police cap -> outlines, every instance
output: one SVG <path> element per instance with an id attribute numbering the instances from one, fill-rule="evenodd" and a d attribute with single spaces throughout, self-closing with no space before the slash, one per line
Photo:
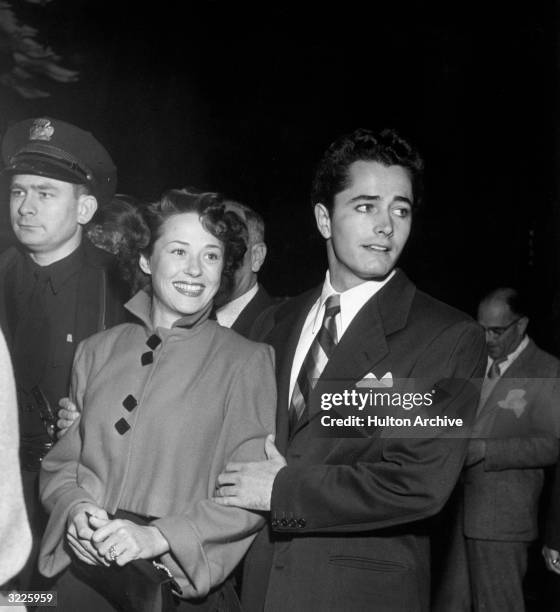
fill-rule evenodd
<path id="1" fill-rule="evenodd" d="M 87 186 L 91 192 L 102 203 L 108 203 L 115 192 L 117 175 L 115 166 L 108 152 L 90 133 L 68 123 L 53 118 L 37 118 L 22 121 L 12 126 L 6 131 L 2 144 L 2 157 L 5 165 L 4 172 L 11 174 L 31 174 Z"/>

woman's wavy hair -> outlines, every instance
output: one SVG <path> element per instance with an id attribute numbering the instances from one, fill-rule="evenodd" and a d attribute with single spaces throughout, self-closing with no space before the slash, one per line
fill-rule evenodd
<path id="1" fill-rule="evenodd" d="M 152 286 L 149 275 L 143 273 L 139 266 L 140 254 L 150 258 L 155 243 L 161 235 L 164 222 L 175 215 L 192 212 L 197 213 L 204 228 L 224 245 L 224 262 L 219 293 L 229 293 L 232 287 L 234 274 L 241 263 L 246 250 L 247 228 L 239 216 L 230 211 L 226 211 L 224 200 L 220 194 L 213 192 L 205 192 L 192 188 L 170 189 L 164 193 L 158 201 L 141 206 L 123 217 L 123 236 L 118 256 L 123 277 L 130 285 L 134 293 L 138 290 Z"/>

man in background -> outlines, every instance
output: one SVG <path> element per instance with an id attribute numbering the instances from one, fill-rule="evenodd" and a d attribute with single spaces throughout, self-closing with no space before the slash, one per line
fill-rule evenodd
<path id="1" fill-rule="evenodd" d="M 478 309 L 478 322 L 485 329 L 488 359 L 472 440 L 469 445 L 464 476 L 464 534 L 474 610 L 492 610 L 524 611 L 523 581 L 527 569 L 529 544 L 538 538 L 539 501 L 545 477 L 545 467 L 555 464 L 558 454 L 558 417 L 560 409 L 560 361 L 538 348 L 525 332 L 529 321 L 527 308 L 519 292 L 512 288 L 497 288 L 483 298 Z"/>
<path id="2" fill-rule="evenodd" d="M 225 304 L 219 305 L 216 311 L 216 317 L 220 325 L 230 328 L 244 336 L 248 337 L 252 325 L 261 312 L 274 303 L 273 299 L 258 281 L 258 274 L 265 261 L 267 250 L 265 239 L 265 224 L 261 215 L 245 204 L 234 201 L 228 201 L 225 207 L 238 215 L 244 222 L 247 228 L 247 250 L 241 265 L 234 275 L 234 284 Z"/>
<path id="3" fill-rule="evenodd" d="M 65 122 L 49 118 L 23 120 L 9 128 L 2 141 L 3 175 L 8 180 L 11 224 L 18 244 L 0 255 L 0 325 L 5 335 L 13 362 L 18 398 L 21 462 L 25 501 L 33 535 L 34 548 L 27 564 L 19 578 L 19 589 L 34 590 L 43 581 L 36 570 L 37 548 L 47 519 L 38 500 L 38 474 L 42 459 L 56 440 L 56 410 L 59 399 L 67 395 L 75 348 L 82 339 L 124 320 L 121 291 L 112 277 L 113 257 L 83 239 L 84 226 L 91 220 L 99 206 L 110 201 L 116 187 L 116 169 L 108 153 L 92 134 Z"/>

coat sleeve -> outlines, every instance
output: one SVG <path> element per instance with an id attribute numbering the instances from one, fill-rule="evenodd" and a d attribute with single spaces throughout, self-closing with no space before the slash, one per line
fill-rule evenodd
<path id="1" fill-rule="evenodd" d="M 386 428 L 381 436 L 358 443 L 365 447 L 358 458 L 351 457 L 351 452 L 343 453 L 329 464 L 284 467 L 278 474 L 273 485 L 271 521 L 273 529 L 280 532 L 319 532 L 362 531 L 404 524 L 431 516 L 440 510 L 453 489 L 463 465 L 468 441 L 468 432 L 453 438 L 445 428 L 436 428 L 427 435 L 400 438 Z M 480 328 L 471 322 L 460 322 L 444 330 L 423 350 L 409 378 L 431 380 L 443 389 L 438 404 L 438 414 L 461 417 L 471 423 L 478 402 L 480 383 L 486 362 L 485 342 Z M 350 451 L 354 441 L 343 440 Z"/>
<path id="2" fill-rule="evenodd" d="M 71 508 L 81 502 L 97 503 L 88 492 L 77 484 L 77 470 L 82 444 L 79 418 L 68 430 L 43 460 L 40 475 L 40 494 L 42 503 L 50 516 L 42 542 L 39 560 L 39 569 L 45 576 L 54 576 L 70 563 L 70 558 L 65 548 L 66 521 Z M 91 354 L 86 347 L 86 343 L 82 342 L 78 347 L 73 365 L 70 397 L 75 403 L 80 413 L 83 411 L 83 399 L 87 384 L 91 361 Z"/>
<path id="3" fill-rule="evenodd" d="M 19 459 L 19 436 L 16 393 L 10 360 L 3 336 L 0 332 L 0 455 L 2 459 L 2 475 L 0 482 L 0 586 L 19 571 L 28 557 L 31 547 L 31 535 L 23 498 Z"/>
<path id="4" fill-rule="evenodd" d="M 555 477 L 548 510 L 544 540 L 545 545 L 555 550 L 560 551 L 560 458 L 555 469 Z"/>
<path id="5" fill-rule="evenodd" d="M 198 502 L 186 516 L 170 516 L 157 519 L 153 523 L 165 536 L 170 546 L 170 553 L 163 555 L 161 560 L 169 568 L 182 590 L 182 596 L 186 598 L 196 598 L 205 596 L 211 588 L 220 584 L 228 577 L 241 560 L 258 531 L 264 524 L 264 518 L 258 513 L 236 508 L 218 505 L 210 499 L 205 499 Z M 235 375 L 235 381 L 227 395 L 224 419 L 216 452 L 221 454 L 211 478 L 210 498 L 218 475 L 229 461 L 255 461 L 265 459 L 264 446 L 265 437 L 274 431 L 276 392 L 272 349 L 265 345 L 256 345 L 256 349 Z"/>

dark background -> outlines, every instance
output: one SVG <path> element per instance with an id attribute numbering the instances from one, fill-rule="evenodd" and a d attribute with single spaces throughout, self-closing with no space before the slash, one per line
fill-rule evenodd
<path id="1" fill-rule="evenodd" d="M 219 190 L 258 209 L 267 220 L 269 252 L 262 279 L 271 292 L 282 296 L 296 293 L 321 280 L 325 269 L 323 246 L 314 228 L 308 197 L 312 169 L 324 148 L 339 134 L 357 127 L 394 127 L 419 144 L 427 164 L 426 207 L 417 218 L 402 265 L 416 283 L 430 293 L 473 314 L 481 293 L 501 283 L 526 287 L 534 307 L 532 332 L 545 347 L 557 351 L 559 241 L 557 149 L 558 24 L 554 2 L 524 3 L 523 10 L 516 5 L 458 3 L 445 7 L 395 3 L 392 9 L 378 3 L 297 4 L 240 6 L 231 2 L 168 3 L 102 2 L 91 0 L 55 0 L 47 4 L 17 5 L 17 16 L 38 28 L 39 35 L 61 55 L 65 66 L 81 71 L 77 84 L 48 83 L 49 98 L 27 101 L 8 88 L 0 88 L 0 130 L 15 120 L 43 115 L 64 119 L 92 131 L 110 151 L 119 169 L 119 191 L 146 198 L 157 197 L 165 188 L 189 185 Z M 1 247 L 13 240 L 4 220 Z"/>

